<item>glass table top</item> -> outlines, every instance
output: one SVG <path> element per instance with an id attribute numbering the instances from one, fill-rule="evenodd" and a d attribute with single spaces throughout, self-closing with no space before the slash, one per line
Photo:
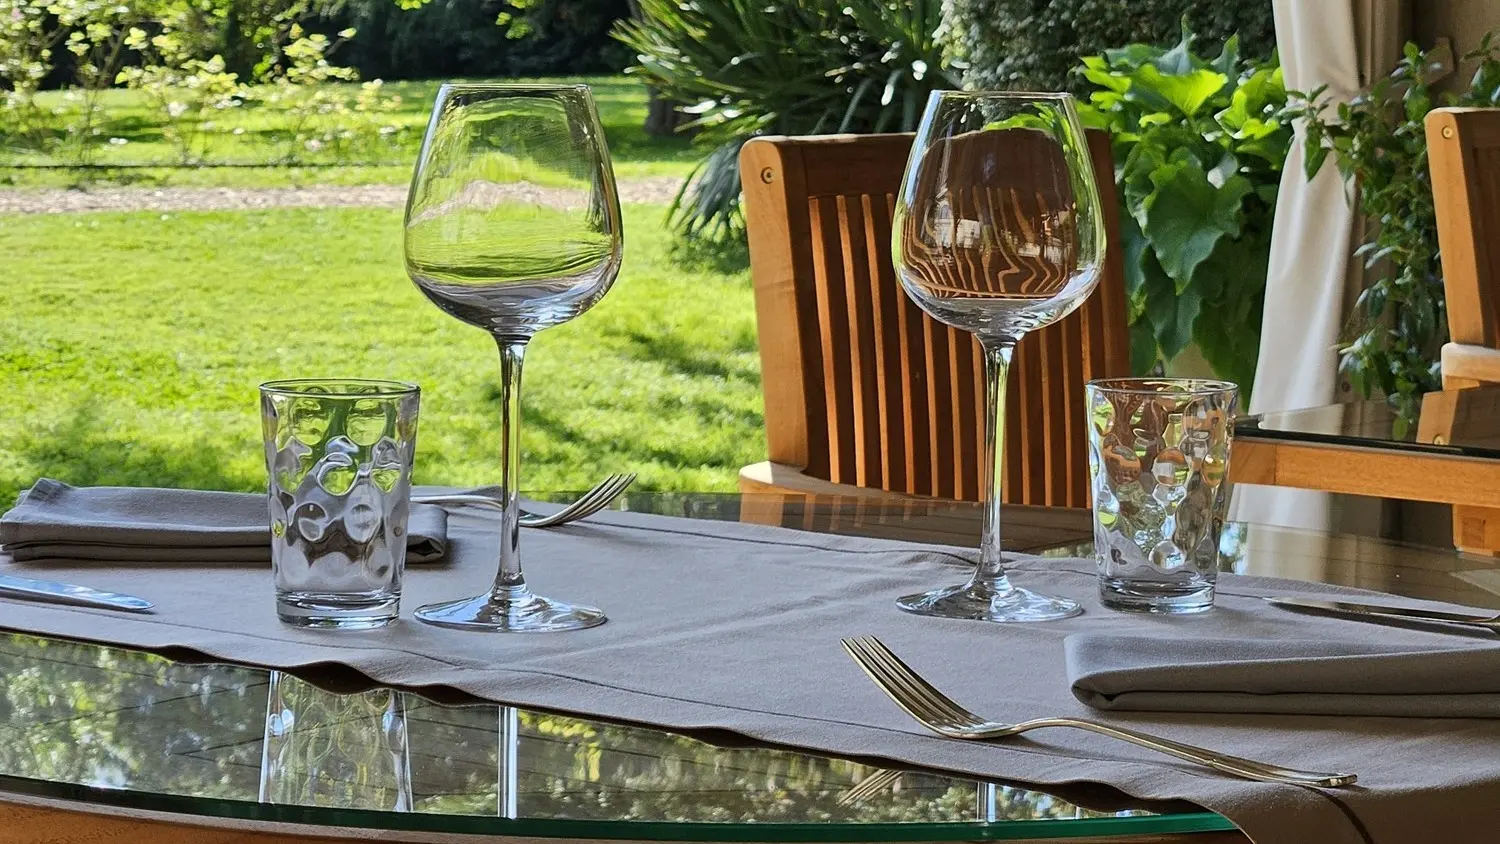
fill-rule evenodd
<path id="1" fill-rule="evenodd" d="M 1422 397 L 1417 419 L 1404 418 L 1385 401 L 1368 401 L 1284 411 L 1240 418 L 1235 427 L 1235 436 L 1302 442 L 1321 442 L 1355 446 L 1389 448 L 1434 453 L 1500 459 L 1500 386 L 1428 393 Z"/>
<path id="2" fill-rule="evenodd" d="M 0 791 L 195 816 L 424 832 L 634 840 L 807 841 L 1000 840 L 1154 834 L 1233 829 L 1226 820 L 1186 804 L 1132 804 L 1120 793 L 1094 786 L 1053 793 L 923 771 L 888 769 L 871 760 L 836 759 L 752 744 L 728 735 L 697 736 L 380 688 L 355 688 L 346 676 L 191 663 L 126 649 L 0 633 Z M 1500 608 L 1500 581 L 1495 560 L 1360 538 L 1236 525 L 1226 543 L 1226 569 L 1330 581 Z M 798 528 L 966 545 L 977 541 L 980 513 L 976 504 L 906 504 L 775 496 L 628 494 L 617 504 L 625 509 L 707 519 L 752 520 Z M 1089 554 L 1087 512 L 1015 508 L 1008 513 L 1013 545 L 1048 554 Z M 1267 540 L 1276 546 L 1272 555 L 1256 551 Z"/>

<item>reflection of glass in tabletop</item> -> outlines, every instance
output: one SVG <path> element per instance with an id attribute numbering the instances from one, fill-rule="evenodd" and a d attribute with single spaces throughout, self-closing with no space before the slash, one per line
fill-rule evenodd
<path id="1" fill-rule="evenodd" d="M 410 812 L 412 801 L 405 693 L 384 688 L 342 695 L 329 693 L 291 674 L 280 671 L 270 671 L 261 765 L 260 802 Z"/>
<path id="2" fill-rule="evenodd" d="M 778 831 L 851 825 L 829 839 L 858 840 L 866 824 L 910 824 L 910 840 L 953 837 L 952 825 L 991 821 L 1105 819 L 1146 813 L 1136 810 L 1092 811 L 1046 793 L 924 772 L 886 771 L 870 764 L 753 746 L 723 747 L 663 731 L 490 705 L 444 706 L 414 694 L 380 690 L 338 695 L 280 672 L 216 665 L 187 665 L 139 652 L 11 634 L 0 637 L 0 707 L 8 740 L 0 744 L 0 775 L 115 788 L 114 795 L 174 795 L 200 799 L 194 810 L 212 816 L 247 812 L 255 818 L 257 798 L 292 805 L 366 810 L 398 795 L 419 816 L 416 828 L 462 832 L 502 831 L 494 819 L 511 815 L 519 825 L 559 820 L 583 823 L 577 832 L 632 837 L 615 825 L 649 823 L 757 824 L 774 841 Z M 300 727 L 312 727 L 310 740 L 289 757 L 283 736 L 264 744 L 268 709 L 296 709 Z M 1194 811 L 1179 818 L 1195 829 L 1218 821 L 1212 815 Z M 263 817 L 319 823 L 317 812 L 305 816 L 268 814 Z M 392 754 L 391 716 L 399 719 L 401 744 Z M 305 775 L 321 759 L 326 762 L 313 788 Z M 667 830 L 639 827 L 643 838 L 670 837 Z M 409 765 L 409 780 L 390 764 Z M 280 768 L 267 772 L 265 760 L 275 758 Z"/>

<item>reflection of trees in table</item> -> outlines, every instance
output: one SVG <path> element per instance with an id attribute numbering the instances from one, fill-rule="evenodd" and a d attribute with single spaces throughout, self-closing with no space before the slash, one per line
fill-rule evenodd
<path id="1" fill-rule="evenodd" d="M 176 663 L 152 654 L 8 634 L 0 645 L 0 774 L 182 795 L 255 801 L 261 784 L 262 741 L 267 705 L 267 671 Z M 931 774 L 905 773 L 894 784 L 843 806 L 840 800 L 852 786 L 880 770 L 867 765 L 787 751 L 719 747 L 688 737 L 543 713 L 520 712 L 515 792 L 519 816 L 603 820 L 790 823 L 849 822 L 964 822 L 979 818 L 975 783 Z M 445 707 L 406 695 L 415 811 L 490 816 L 497 814 L 500 756 L 497 706 Z M 1080 811 L 1068 803 L 1037 792 L 995 788 L 994 819 L 1073 817 Z M 382 744 L 376 720 L 366 741 L 353 740 L 350 752 L 356 755 Z"/>
<path id="2" fill-rule="evenodd" d="M 250 714 L 265 706 L 264 671 L 222 667 L 209 671 L 201 667 L 173 663 L 160 656 L 10 634 L 0 639 L 0 719 L 8 739 L 0 744 L 0 773 L 26 777 L 216 797 L 244 797 L 250 783 L 227 763 L 195 754 L 210 741 L 221 742 L 260 733 L 260 719 Z"/>

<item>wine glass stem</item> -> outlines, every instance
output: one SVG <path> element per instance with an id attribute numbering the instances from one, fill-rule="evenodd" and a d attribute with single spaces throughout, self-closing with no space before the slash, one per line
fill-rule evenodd
<path id="1" fill-rule="evenodd" d="M 985 455 L 982 483 L 984 507 L 980 562 L 969 585 L 971 590 L 984 590 L 995 596 L 1009 594 L 1013 589 L 1004 571 L 1001 550 L 1001 508 L 1004 457 L 1007 378 L 1015 343 L 1013 338 L 981 340 L 985 361 L 986 386 Z"/>
<path id="2" fill-rule="evenodd" d="M 529 593 L 522 571 L 519 551 L 520 529 L 519 519 L 520 395 L 523 361 L 527 338 L 497 337 L 501 364 L 500 397 L 502 423 L 500 496 L 502 529 L 499 553 L 499 570 L 492 591 L 492 599 L 503 602 L 513 602 Z"/>

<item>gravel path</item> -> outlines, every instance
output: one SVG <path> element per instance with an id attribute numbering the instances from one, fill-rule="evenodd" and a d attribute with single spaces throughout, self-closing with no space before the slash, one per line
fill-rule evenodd
<path id="1" fill-rule="evenodd" d="M 401 207 L 406 202 L 406 185 L 325 186 L 294 188 L 202 188 L 194 187 L 66 189 L 0 189 L 0 214 L 72 213 L 102 211 L 189 211 L 244 210 L 286 207 Z M 653 177 L 619 182 L 621 202 L 663 204 L 671 201 L 680 185 L 679 177 Z M 518 193 L 535 193 L 528 185 L 494 185 L 495 189 L 504 190 L 512 188 Z"/>

